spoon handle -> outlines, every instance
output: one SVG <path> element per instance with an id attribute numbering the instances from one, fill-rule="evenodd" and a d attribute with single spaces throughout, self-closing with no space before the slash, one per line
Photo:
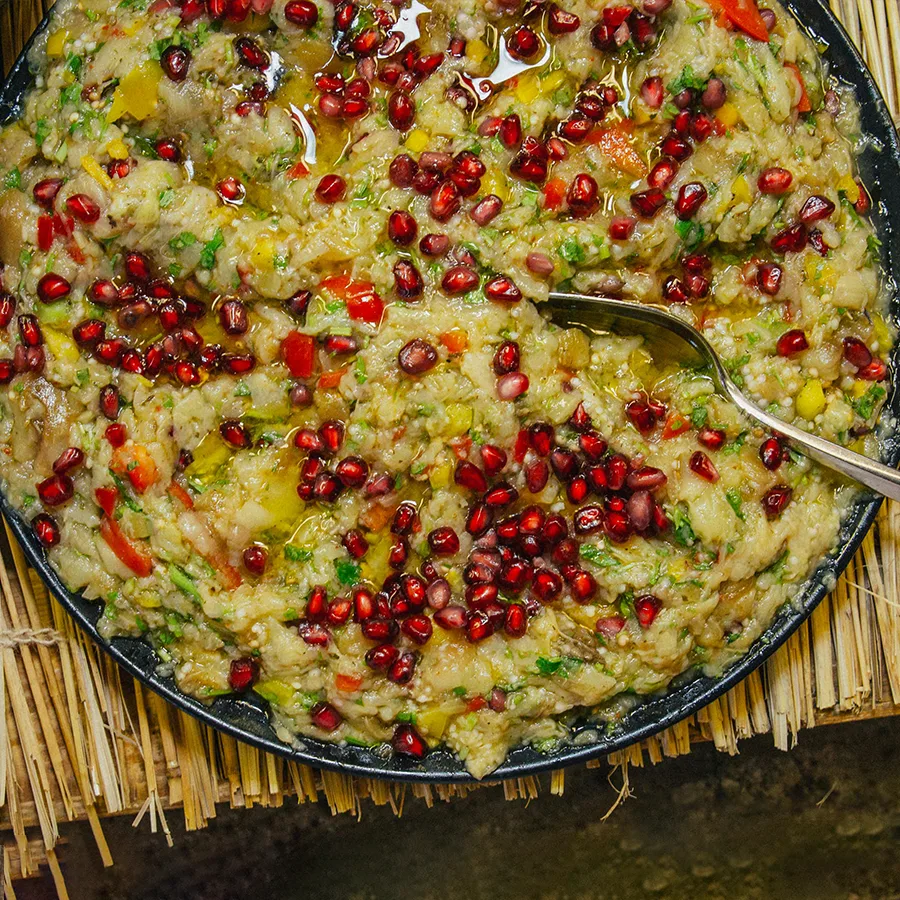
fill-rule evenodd
<path id="1" fill-rule="evenodd" d="M 757 407 L 731 382 L 730 378 L 725 378 L 725 386 L 731 400 L 747 415 L 783 437 L 805 455 L 830 468 L 838 471 L 869 488 L 879 494 L 894 500 L 900 500 L 900 472 L 881 463 L 813 434 L 807 432 Z"/>

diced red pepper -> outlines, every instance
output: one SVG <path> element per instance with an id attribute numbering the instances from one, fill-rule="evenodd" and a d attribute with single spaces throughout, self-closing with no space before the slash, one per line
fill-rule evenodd
<path id="1" fill-rule="evenodd" d="M 803 113 L 811 112 L 812 108 L 811 103 L 800 68 L 794 63 L 785 63 L 785 68 L 790 70 L 795 76 L 801 88 L 801 96 L 798 102 L 797 107 L 798 112 Z"/>
<path id="2" fill-rule="evenodd" d="M 514 449 L 514 460 L 520 464 L 524 461 L 526 455 L 530 444 L 528 433 L 529 432 L 525 429 L 519 431 Z"/>
<path id="3" fill-rule="evenodd" d="M 665 439 L 671 439 L 689 430 L 692 422 L 680 413 L 674 412 L 668 416 L 661 436 Z"/>
<path id="4" fill-rule="evenodd" d="M 289 179 L 293 180 L 308 176 L 310 174 L 310 170 L 307 164 L 301 160 L 293 165 L 292 167 L 287 170 L 286 174 Z"/>
<path id="5" fill-rule="evenodd" d="M 336 688 L 340 691 L 347 693 L 353 693 L 359 689 L 363 682 L 363 678 L 340 673 L 336 675 L 335 682 Z"/>
<path id="6" fill-rule="evenodd" d="M 462 352 L 468 347 L 468 338 L 465 332 L 458 330 L 442 333 L 439 338 L 442 345 L 452 354 L 457 354 Z"/>
<path id="7" fill-rule="evenodd" d="M 119 560 L 124 565 L 140 577 L 145 577 L 151 574 L 153 567 L 153 559 L 133 544 L 123 533 L 115 519 L 107 515 L 101 520 L 100 529 L 101 536 Z"/>
<path id="8" fill-rule="evenodd" d="M 325 389 L 333 389 L 339 385 L 343 377 L 347 372 L 347 368 L 322 373 L 318 381 L 318 387 Z"/>
<path id="9" fill-rule="evenodd" d="M 375 290 L 374 286 L 371 282 L 354 280 L 350 275 L 345 275 L 328 276 L 320 282 L 320 288 L 327 290 L 346 303 L 349 316 L 353 321 L 364 321 L 370 324 L 376 325 L 380 323 L 384 310 L 384 303 Z"/>
<path id="10" fill-rule="evenodd" d="M 54 239 L 54 232 L 53 217 L 49 215 L 40 215 L 37 221 L 37 242 L 39 249 L 45 252 L 50 250 Z"/>
<path id="11" fill-rule="evenodd" d="M 142 494 L 158 480 L 158 469 L 152 457 L 145 447 L 138 445 L 133 445 L 127 449 L 121 448 L 114 453 L 112 461 L 112 469 L 119 474 L 126 475 L 137 493 Z"/>
<path id="12" fill-rule="evenodd" d="M 545 208 L 552 210 L 559 209 L 562 205 L 565 198 L 567 189 L 565 181 L 560 178 L 551 178 L 543 188 L 544 202 Z"/>
<path id="13" fill-rule="evenodd" d="M 477 696 L 468 701 L 466 705 L 466 712 L 475 712 L 482 709 L 487 706 L 487 702 L 483 696 Z"/>
<path id="14" fill-rule="evenodd" d="M 169 494 L 174 498 L 182 503 L 186 508 L 191 509 L 195 506 L 192 498 L 188 491 L 180 484 L 173 480 L 167 489 Z"/>
<path id="15" fill-rule="evenodd" d="M 119 496 L 118 491 L 115 487 L 100 487 L 95 490 L 95 500 L 107 516 L 112 516 L 115 510 L 116 504 Z"/>
<path id="16" fill-rule="evenodd" d="M 768 30 L 755 0 L 708 0 L 710 6 L 717 11 L 722 11 L 730 22 L 750 36 L 760 41 L 768 42 L 770 38 Z"/>
<path id="17" fill-rule="evenodd" d="M 605 156 L 619 169 L 636 177 L 644 177 L 647 173 L 647 165 L 632 143 L 631 133 L 633 129 L 633 122 L 629 120 L 624 120 L 613 127 L 596 129 L 591 132 L 587 138 L 588 142 L 598 146 Z"/>
<path id="18" fill-rule="evenodd" d="M 291 331 L 282 342 L 281 350 L 285 362 L 292 376 L 296 378 L 310 378 L 315 370 L 316 354 L 315 340 L 312 336 L 303 334 L 297 331 Z"/>

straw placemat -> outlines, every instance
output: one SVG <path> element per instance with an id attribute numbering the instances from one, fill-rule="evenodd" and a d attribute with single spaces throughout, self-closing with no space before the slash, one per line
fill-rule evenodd
<path id="1" fill-rule="evenodd" d="M 6 715 L 0 724 L 0 835 L 6 896 L 14 898 L 13 881 L 48 865 L 61 899 L 67 896 L 57 853 L 58 823 L 80 819 L 89 821 L 103 863 L 110 866 L 114 857 L 103 835 L 101 816 L 125 814 L 171 843 L 166 816 L 183 816 L 186 830 L 205 828 L 220 802 L 243 808 L 325 800 L 332 812 L 361 813 L 367 801 L 392 807 L 398 815 L 407 801 L 433 802 L 462 797 L 474 788 L 406 786 L 319 772 L 263 753 L 213 731 L 168 705 L 126 676 L 75 627 L 28 568 L 18 546 L 0 528 L 0 699 Z M 740 738 L 771 732 L 776 748 L 789 749 L 802 728 L 900 713 L 900 504 L 886 506 L 834 593 L 819 606 L 811 618 L 765 666 L 692 719 L 608 759 L 610 770 L 618 769 L 611 801 L 628 795 L 628 767 L 690 752 L 692 741 L 712 740 L 717 749 L 734 755 Z M 867 59 L 896 119 L 900 108 L 900 2 L 896 0 L 830 0 Z M 0 0 L 0 67 L 5 73 L 43 14 L 41 0 Z M 533 799 L 542 792 L 563 793 L 564 771 L 541 778 L 527 778 L 482 787 L 502 790 L 506 799 Z"/>

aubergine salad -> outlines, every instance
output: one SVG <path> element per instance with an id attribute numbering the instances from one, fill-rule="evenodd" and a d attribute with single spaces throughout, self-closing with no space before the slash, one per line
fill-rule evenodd
<path id="1" fill-rule="evenodd" d="M 550 290 L 596 293 L 665 306 L 703 330 L 746 395 L 784 420 L 876 457 L 875 427 L 888 389 L 886 291 L 857 157 L 864 145 L 855 97 L 829 74 L 813 41 L 781 6 L 745 0 L 424 0 L 368 2 L 277 0 L 63 0 L 30 58 L 36 77 L 18 119 L 0 132 L 0 435 L 2 485 L 68 588 L 98 603 L 103 636 L 143 636 L 158 652 L 161 670 L 194 698 L 255 694 L 267 702 L 278 737 L 299 747 L 309 737 L 420 760 L 438 746 L 457 754 L 474 777 L 488 776 L 520 744 L 549 752 L 567 741 L 594 742 L 638 703 L 690 669 L 714 676 L 742 656 L 833 546 L 855 491 L 749 422 L 715 391 L 708 371 L 673 358 L 641 336 L 555 327 L 545 313 Z"/>

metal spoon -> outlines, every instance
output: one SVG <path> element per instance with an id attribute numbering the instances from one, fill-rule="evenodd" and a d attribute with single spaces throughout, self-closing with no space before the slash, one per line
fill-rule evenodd
<path id="1" fill-rule="evenodd" d="M 731 378 L 713 347 L 701 333 L 685 321 L 660 308 L 611 298 L 570 293 L 551 292 L 549 296 L 552 319 L 562 326 L 582 325 L 592 328 L 609 327 L 609 321 L 626 319 L 673 333 L 692 348 L 708 364 L 715 387 L 745 414 L 783 437 L 794 448 L 808 457 L 855 480 L 879 494 L 900 501 L 900 473 L 896 470 L 799 428 L 761 409 L 744 395 Z"/>

